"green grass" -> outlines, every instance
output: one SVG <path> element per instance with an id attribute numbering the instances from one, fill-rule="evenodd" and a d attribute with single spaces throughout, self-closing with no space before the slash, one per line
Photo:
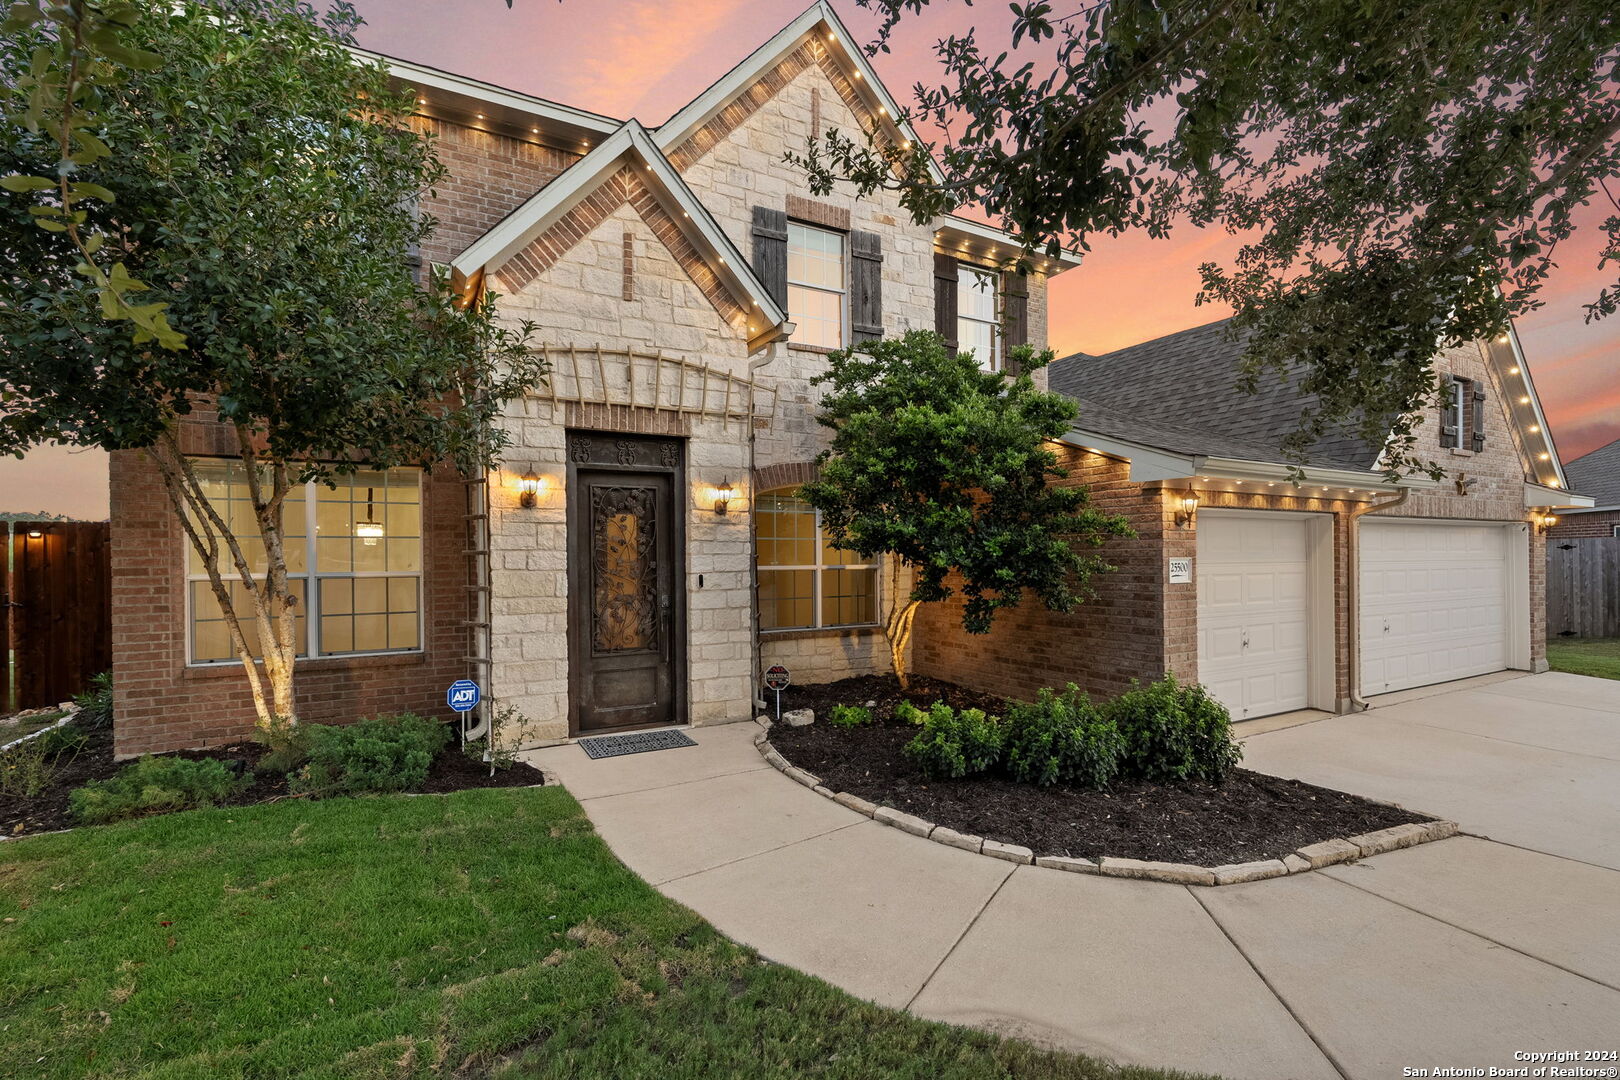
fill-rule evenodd
<path id="1" fill-rule="evenodd" d="M 1581 675 L 1620 680 L 1620 638 L 1598 639 L 1575 639 L 1569 640 L 1550 637 L 1547 643 L 1547 656 L 1551 670 Z"/>
<path id="2" fill-rule="evenodd" d="M 762 961 L 640 881 L 612 856 L 566 791 L 552 788 L 463 792 L 449 797 L 342 799 L 199 811 L 0 844 L 0 1077 L 283 1078 L 499 1077 L 503 1078 L 894 1077 L 1162 1078 L 1173 1074 L 1111 1066 L 913 1017 L 859 1001 L 819 980 Z"/>

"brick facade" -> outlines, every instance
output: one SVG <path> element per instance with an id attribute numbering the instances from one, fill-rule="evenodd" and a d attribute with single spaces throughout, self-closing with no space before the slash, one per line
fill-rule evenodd
<path id="1" fill-rule="evenodd" d="M 186 564 L 189 546 L 165 494 L 160 472 L 143 451 L 122 451 L 111 454 L 112 634 L 115 680 L 115 754 L 120 757 L 240 741 L 254 733 L 255 714 L 244 671 L 237 663 L 186 666 Z M 418 653 L 299 661 L 296 686 L 301 719 L 308 722 L 344 722 L 377 712 L 406 710 L 449 717 L 444 694 L 449 683 L 466 675 L 467 605 L 463 485 L 452 471 L 435 471 L 423 481 L 423 557 L 424 649 Z M 186 425 L 194 429 L 188 443 L 219 438 L 220 425 Z"/>
<path id="2" fill-rule="evenodd" d="M 1548 536 L 1553 540 L 1577 538 L 1610 537 L 1616 535 L 1615 529 L 1620 526 L 1620 509 L 1586 513 L 1566 513 L 1559 515 L 1558 524 L 1549 531 Z"/>

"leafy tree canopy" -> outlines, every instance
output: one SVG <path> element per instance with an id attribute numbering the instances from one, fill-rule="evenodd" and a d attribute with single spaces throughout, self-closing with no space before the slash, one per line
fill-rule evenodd
<path id="1" fill-rule="evenodd" d="M 836 545 L 868 557 L 889 555 L 896 575 L 888 593 L 893 608 L 884 623 L 898 676 L 905 680 L 904 651 L 917 604 L 948 599 L 958 587 L 964 596 L 963 625 L 971 633 L 987 632 L 998 610 L 1016 605 L 1030 592 L 1052 610 L 1068 610 L 1090 594 L 1089 579 L 1108 567 L 1084 548 L 1130 532 L 1123 518 L 1091 508 L 1085 488 L 1048 483 L 1066 475 L 1048 444 L 1067 433 L 1077 411 L 1071 400 L 1036 388 L 1029 374 L 1053 358 L 1024 345 L 1009 351 L 1019 374 L 1014 378 L 981 369 L 971 353 L 952 353 L 934 332 L 912 331 L 900 338 L 867 343 L 831 355 L 828 370 L 814 381 L 827 385 L 817 420 L 834 431 L 830 448 L 820 456 L 820 477 L 801 488 L 800 495 L 820 512 L 823 526 Z M 909 595 L 902 597 L 901 569 L 912 573 Z"/>
<path id="2" fill-rule="evenodd" d="M 443 174 L 429 139 L 408 125 L 409 99 L 389 89 L 386 70 L 350 52 L 358 17 L 345 2 L 318 10 L 297 0 L 64 4 L 19 3 L 0 45 L 0 76 L 9 118 L 0 131 L 0 247 L 0 452 L 17 454 L 44 441 L 149 453 L 162 474 L 167 494 L 207 572 L 267 736 L 276 739 L 296 722 L 293 688 L 297 592 L 289 587 L 281 510 L 295 484 L 368 468 L 451 463 L 476 473 L 495 463 L 505 436 L 497 423 L 501 404 L 541 378 L 545 369 L 526 349 L 527 332 L 498 325 L 489 299 L 463 310 L 438 276 L 420 286 L 409 257 L 434 224 L 416 212 L 417 197 Z M 241 458 L 254 524 L 224 520 L 187 456 L 179 425 L 192 414 L 224 424 L 234 438 L 214 447 Z M 140 283 L 140 307 L 167 320 L 162 334 L 108 308 L 106 285 L 84 267 L 91 236 L 95 257 Z M 68 67 L 110 59 L 118 67 L 81 92 L 69 75 L 48 75 L 66 55 Z M 88 27 L 101 38 L 89 55 L 66 44 Z M 71 175 L 70 195 L 27 178 Z M 40 79 L 58 87 L 39 105 Z M 85 156 L 83 135 L 105 150 Z M 249 599 L 233 600 L 232 574 Z M 85 14 L 116 6 L 116 19 Z"/>
<path id="3" fill-rule="evenodd" d="M 1610 0 L 1370 2 L 1366 0 L 1086 0 L 1074 5 L 1011 2 L 1011 52 L 985 49 L 974 30 L 938 42 L 945 78 L 939 86 L 918 86 L 911 120 L 932 129 L 945 184 L 928 179 L 925 146 L 896 147 L 834 131 L 800 157 L 819 193 L 843 177 L 865 192 L 892 186 L 918 219 L 974 203 L 1018 236 L 1031 252 L 1139 229 L 1160 237 L 1181 223 L 1219 224 L 1245 238 L 1232 266 L 1204 265 L 1201 298 L 1235 308 L 1234 332 L 1245 332 L 1250 379 L 1304 359 L 1303 387 L 1321 402 L 1303 417 L 1295 452 L 1331 428 L 1350 428 L 1376 445 L 1395 432 L 1386 460 L 1393 472 L 1417 469 L 1411 414 L 1435 388 L 1435 348 L 1488 338 L 1533 306 L 1578 208 L 1594 198 L 1613 201 L 1601 181 L 1620 170 L 1620 11 Z M 871 51 L 888 50 L 891 32 L 932 0 L 858 0 L 884 17 Z M 1611 315 L 1620 305 L 1620 286 L 1610 284 L 1591 300 L 1589 318 Z M 1606 264 L 1620 265 L 1619 212 L 1605 220 Z"/>

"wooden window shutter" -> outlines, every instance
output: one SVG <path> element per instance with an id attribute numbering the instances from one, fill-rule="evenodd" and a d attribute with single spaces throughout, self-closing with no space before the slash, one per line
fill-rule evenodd
<path id="1" fill-rule="evenodd" d="M 1483 451 L 1485 444 L 1485 408 L 1486 392 L 1482 383 L 1476 381 L 1473 385 L 1472 400 L 1472 416 L 1471 449 L 1476 452 Z"/>
<path id="2" fill-rule="evenodd" d="M 1028 280 L 1026 275 L 1011 271 L 1001 274 L 1003 346 L 1003 370 L 1010 375 L 1018 375 L 1018 365 L 1010 357 L 1011 349 L 1028 343 Z"/>
<path id="3" fill-rule="evenodd" d="M 1458 384 L 1454 381 L 1445 385 L 1444 396 L 1440 412 L 1440 430 L 1439 445 L 1443 448 L 1460 448 L 1461 431 L 1460 426 L 1464 418 L 1456 413 L 1456 404 L 1458 397 Z"/>
<path id="4" fill-rule="evenodd" d="M 854 231 L 849 234 L 851 260 L 850 269 L 850 303 L 852 339 L 855 343 L 880 339 L 883 335 L 881 284 L 882 256 L 880 235 L 870 232 Z"/>
<path id="5" fill-rule="evenodd" d="M 934 272 L 936 296 L 936 330 L 945 341 L 948 348 L 954 353 L 958 348 L 957 309 L 958 267 L 957 261 L 949 254 L 934 253 Z"/>
<path id="6" fill-rule="evenodd" d="M 752 269 L 769 294 L 784 311 L 788 309 L 787 296 L 787 216 L 785 210 L 756 205 L 753 209 L 753 228 Z"/>

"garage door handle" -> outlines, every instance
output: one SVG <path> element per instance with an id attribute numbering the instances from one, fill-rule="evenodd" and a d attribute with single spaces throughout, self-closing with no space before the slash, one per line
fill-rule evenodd
<path id="1" fill-rule="evenodd" d="M 1249 647 L 1250 643 L 1249 638 L 1245 632 L 1242 638 L 1241 646 L 1245 649 Z"/>

